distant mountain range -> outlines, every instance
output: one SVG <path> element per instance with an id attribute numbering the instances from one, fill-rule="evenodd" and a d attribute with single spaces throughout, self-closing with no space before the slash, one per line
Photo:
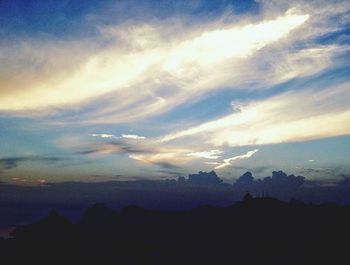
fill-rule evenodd
<path id="1" fill-rule="evenodd" d="M 275 265 L 285 264 L 289 265 L 332 264 L 347 264 L 348 258 L 346 242 L 350 235 L 350 206 L 339 206 L 335 204 L 313 205 L 294 200 L 288 203 L 266 196 L 258 199 L 247 193 L 241 201 L 229 207 L 200 206 L 188 211 L 172 212 L 146 209 L 136 206 L 128 206 L 119 211 L 115 211 L 100 203 L 85 210 L 79 222 L 74 224 L 54 210 L 45 218 L 28 225 L 20 226 L 12 232 L 14 238 L 0 241 L 0 264 L 150 264 L 161 264 L 178 265 L 182 264 L 201 265 L 223 264 L 252 265 L 264 264 Z"/>

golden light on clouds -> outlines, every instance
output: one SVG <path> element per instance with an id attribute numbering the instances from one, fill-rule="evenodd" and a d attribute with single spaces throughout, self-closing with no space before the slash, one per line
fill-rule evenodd
<path id="1" fill-rule="evenodd" d="M 3 141 L 0 173 L 26 169 L 25 173 L 30 175 L 30 163 L 36 171 L 38 164 L 51 164 L 52 171 L 80 176 L 101 170 L 112 175 L 120 169 L 122 174 L 140 176 L 148 171 L 152 176 L 204 169 L 219 169 L 223 173 L 246 164 L 267 163 L 278 159 L 266 151 L 282 143 L 301 142 L 350 134 L 350 100 L 348 27 L 350 4 L 344 0 L 332 2 L 261 0 L 245 10 L 236 10 L 235 6 L 247 8 L 239 3 L 224 4 L 217 9 L 198 3 L 197 8 L 187 6 L 183 9 L 165 10 L 160 5 L 151 10 L 143 3 L 134 7 L 108 6 L 101 4 L 100 11 L 91 9 L 80 12 L 73 24 L 68 17 L 64 25 L 43 25 L 35 15 L 38 23 L 25 25 L 24 30 L 16 30 L 10 20 L 5 22 L 11 36 L 0 41 L 0 99 L 1 135 Z M 55 153 L 68 160 L 56 165 L 56 160 L 23 162 L 28 154 L 42 156 Z M 314 159 L 319 163 L 320 157 L 314 154 L 303 157 L 303 161 Z M 314 142 L 329 143 L 328 139 Z M 305 143 L 292 146 L 309 145 Z M 7 34 L 5 29 L 0 34 Z"/>
<path id="2" fill-rule="evenodd" d="M 160 142 L 167 142 L 186 137 L 193 140 L 206 141 L 214 146 L 220 146 L 225 145 L 238 146 L 268 144 L 272 144 L 316 139 L 326 137 L 344 135 L 350 133 L 350 108 L 343 102 L 350 102 L 350 83 L 345 83 L 338 86 L 323 90 L 310 89 L 296 92 L 289 92 L 261 101 L 252 102 L 245 106 L 241 107 L 241 111 L 223 117 L 191 128 L 172 133 L 160 138 Z"/>
<path id="3" fill-rule="evenodd" d="M 15 111 L 51 107 L 58 107 L 81 103 L 113 91 L 118 91 L 123 98 L 124 107 L 135 103 L 142 97 L 153 95 L 154 99 L 150 106 L 155 114 L 159 109 L 169 106 L 157 93 L 164 94 L 161 86 L 175 85 L 181 94 L 189 92 L 196 87 L 182 83 L 194 78 L 198 79 L 200 75 L 207 75 L 211 69 L 217 65 L 233 60 L 243 59 L 248 57 L 258 50 L 289 34 L 292 30 L 302 25 L 310 16 L 288 13 L 283 16 L 256 24 L 240 25 L 217 25 L 218 29 L 204 28 L 193 37 L 184 40 L 180 38 L 169 45 L 166 39 L 162 39 L 153 30 L 135 31 L 129 33 L 137 35 L 124 36 L 126 43 L 119 42 L 102 49 L 89 49 L 79 57 L 74 54 L 77 49 L 77 44 L 63 43 L 53 43 L 45 45 L 40 53 L 36 52 L 37 47 L 27 45 L 25 49 L 25 55 L 27 59 L 37 63 L 37 71 L 33 70 L 33 65 L 20 65 L 22 60 L 17 60 L 16 56 L 23 56 L 24 51 L 19 50 L 18 55 L 14 52 L 10 53 L 14 58 L 7 58 L 8 63 L 14 65 L 15 72 L 11 73 L 6 72 L 6 75 L 15 75 L 17 78 L 1 79 L 0 102 L 0 111 Z M 128 98 L 129 89 L 143 91 Z M 46 73 L 37 81 L 36 76 L 40 75 L 44 68 Z M 158 26 L 157 30 L 166 31 L 166 24 L 163 28 Z M 201 89 L 198 83 L 196 89 Z M 218 79 L 213 75 L 212 80 Z M 146 26 L 139 25 L 141 29 Z M 141 33 L 141 38 L 136 37 Z M 84 43 L 81 43 L 83 49 Z"/>
<path id="4" fill-rule="evenodd" d="M 250 151 L 249 151 L 245 154 L 224 159 L 222 163 L 215 167 L 215 169 L 221 169 L 232 165 L 233 162 L 238 160 L 247 159 L 251 157 L 260 150 L 256 149 L 255 149 Z"/>

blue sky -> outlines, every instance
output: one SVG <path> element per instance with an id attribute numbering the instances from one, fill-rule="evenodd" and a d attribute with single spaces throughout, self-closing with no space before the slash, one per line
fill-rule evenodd
<path id="1" fill-rule="evenodd" d="M 333 182 L 350 175 L 350 102 L 349 47 L 350 5 L 348 1 L 118 1 L 31 1 L 0 1 L 0 177 L 2 181 L 20 184 L 40 184 L 45 182 L 110 180 L 144 178 L 167 178 L 203 170 L 214 170 L 227 181 L 232 181 L 249 169 L 259 177 L 269 176 L 272 170 L 280 169 L 312 179 Z"/>

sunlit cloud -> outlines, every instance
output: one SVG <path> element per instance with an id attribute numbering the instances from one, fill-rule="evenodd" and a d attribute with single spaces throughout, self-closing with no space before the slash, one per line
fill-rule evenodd
<path id="1" fill-rule="evenodd" d="M 159 140 L 162 142 L 167 142 L 175 140 L 179 138 L 188 137 L 192 142 L 196 140 L 209 143 L 215 146 L 221 146 L 227 144 L 231 146 L 256 145 L 259 144 L 272 144 L 317 139 L 325 137 L 336 136 L 350 134 L 350 108 L 348 104 L 350 101 L 350 83 L 345 83 L 338 86 L 321 90 L 315 89 L 311 89 L 294 92 L 290 91 L 265 100 L 248 103 L 239 111 L 226 116 L 194 127 L 166 135 Z"/>
<path id="2" fill-rule="evenodd" d="M 208 151 L 196 152 L 188 153 L 187 156 L 200 158 L 213 159 L 217 159 L 221 157 L 220 154 L 224 153 L 222 152 L 224 151 L 216 150 L 212 150 Z"/>
<path id="3" fill-rule="evenodd" d="M 63 31 L 59 35 L 19 34 L 0 42 L 0 114 L 5 138 L 4 158 L 12 151 L 12 143 L 16 143 L 13 153 L 46 153 L 58 152 L 91 163 L 107 163 L 114 173 L 116 168 L 123 168 L 123 173 L 154 168 L 154 177 L 165 168 L 189 169 L 216 169 L 238 170 L 254 152 L 229 158 L 225 155 L 242 149 L 237 146 L 251 146 L 250 152 L 268 147 L 257 146 L 306 141 L 350 134 L 349 37 L 348 33 L 350 1 L 288 1 L 258 0 L 259 11 L 237 13 L 228 7 L 219 14 L 205 16 L 190 13 L 186 15 L 171 12 L 164 19 L 153 15 L 135 18 L 127 15 L 127 21 L 116 19 L 118 12 L 104 24 L 97 17 L 89 33 L 68 35 Z M 41 162 L 32 160 L 18 163 L 11 160 L 2 160 L 0 170 L 6 173 Z M 306 165 L 323 163 L 315 153 L 301 158 Z M 83 20 L 81 25 L 72 25 L 74 33 L 87 26 Z"/>
<path id="4" fill-rule="evenodd" d="M 115 135 L 111 134 L 92 134 L 90 135 L 94 137 L 109 138 L 115 138 Z"/>
<path id="5" fill-rule="evenodd" d="M 147 137 L 134 134 L 122 134 L 119 136 L 113 135 L 115 134 L 108 134 L 103 133 L 99 134 L 92 134 L 90 135 L 94 137 L 105 138 L 123 139 L 137 140 L 141 140 L 146 139 L 146 138 Z"/>
<path id="6" fill-rule="evenodd" d="M 147 137 L 131 134 L 122 134 L 121 137 L 125 139 L 140 140 L 142 140 L 146 138 Z"/>
<path id="7" fill-rule="evenodd" d="M 215 169 L 220 169 L 229 166 L 231 166 L 234 161 L 245 159 L 252 157 L 255 153 L 259 151 L 258 149 L 254 149 L 256 150 L 249 151 L 245 154 L 237 156 L 236 156 L 226 159 L 223 160 L 223 163 L 222 163 L 215 167 Z"/>
<path id="8" fill-rule="evenodd" d="M 190 160 L 190 159 L 185 157 L 184 152 L 186 150 L 168 148 L 162 151 L 158 149 L 159 153 L 134 154 L 130 154 L 129 157 L 130 159 L 138 161 L 147 164 L 159 166 L 165 168 L 178 168 L 183 166 L 187 164 Z"/>
<path id="9" fill-rule="evenodd" d="M 186 145 L 181 145 L 177 146 L 160 143 L 154 139 L 148 139 L 144 137 L 136 135 L 126 135 L 119 137 L 114 135 L 110 135 L 103 137 L 103 134 L 96 134 L 98 138 L 106 138 L 108 141 L 93 141 L 76 136 L 65 137 L 57 139 L 55 142 L 57 146 L 66 150 L 69 150 L 75 154 L 85 156 L 83 157 L 94 159 L 97 157 L 101 157 L 115 155 L 126 155 L 132 160 L 145 164 L 154 165 L 162 167 L 180 167 L 188 165 L 194 160 L 215 159 L 220 158 L 223 151 L 220 150 L 198 151 L 194 148 L 189 149 Z M 143 140 L 141 141 L 134 141 L 136 140 Z"/>
<path id="10" fill-rule="evenodd" d="M 205 28 L 196 28 L 187 30 L 185 36 L 173 36 L 170 42 L 162 36 L 169 25 L 137 25 L 131 28 L 118 28 L 117 30 L 101 31 L 101 38 L 111 37 L 111 31 L 118 42 L 105 48 L 88 48 L 86 53 L 77 53 L 74 65 L 69 65 L 71 53 L 76 53 L 77 43 L 61 42 L 57 48 L 55 42 L 42 44 L 38 43 L 25 43 L 15 48 L 16 52 L 7 47 L 5 53 L 8 69 L 2 69 L 1 73 L 10 78 L 1 79 L 0 102 L 0 111 L 18 111 L 30 109 L 55 108 L 88 102 L 97 97 L 113 92 L 119 100 L 117 104 L 113 103 L 113 107 L 108 106 L 100 111 L 99 115 L 103 115 L 108 123 L 108 115 L 115 120 L 120 120 L 127 116 L 129 120 L 156 114 L 169 109 L 187 100 L 192 95 L 215 89 L 222 84 L 232 81 L 228 75 L 222 75 L 221 71 L 212 71 L 220 65 L 235 69 L 236 64 L 249 57 L 262 48 L 286 36 L 294 29 L 302 25 L 309 19 L 309 15 L 288 12 L 284 15 L 266 19 L 262 22 L 241 25 L 236 23 L 219 25 L 215 23 Z M 20 58 L 37 62 L 37 71 L 19 64 L 24 60 Z M 38 80 L 30 81 L 44 69 L 46 73 Z M 63 58 L 56 63 L 54 53 L 62 54 Z M 93 112 L 90 116 L 91 123 L 95 120 Z M 36 52 L 38 45 L 42 46 L 40 52 Z M 22 79 L 21 89 L 17 88 Z M 15 74 L 20 78 L 11 78 Z M 170 91 L 164 87 L 173 87 Z M 122 34 L 123 30 L 130 34 Z M 17 72 L 9 72 L 9 68 Z M 30 112 L 22 112 L 24 116 Z M 144 89 L 139 89 L 141 83 Z"/>

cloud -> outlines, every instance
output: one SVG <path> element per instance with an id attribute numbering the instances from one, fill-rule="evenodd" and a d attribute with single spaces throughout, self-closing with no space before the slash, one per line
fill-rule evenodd
<path id="1" fill-rule="evenodd" d="M 61 148 L 67 149 L 76 154 L 93 158 L 97 156 L 120 155 L 126 155 L 131 159 L 146 164 L 159 166 L 168 169 L 177 169 L 186 164 L 194 158 L 185 155 L 189 153 L 187 148 L 169 146 L 155 142 L 153 139 L 142 139 L 142 141 L 134 141 L 138 136 L 130 139 L 127 137 L 110 140 L 110 138 L 106 141 L 91 142 L 90 140 L 77 136 L 72 135 L 70 136 L 60 138 L 55 141 L 56 145 Z"/>
<path id="2" fill-rule="evenodd" d="M 257 149 L 249 151 L 247 153 L 239 156 L 235 156 L 227 159 L 225 159 L 222 161 L 224 162 L 214 168 L 216 169 L 220 169 L 229 166 L 231 166 L 233 161 L 245 159 L 249 158 L 255 154 L 255 153 L 259 151 L 260 150 Z"/>
<path id="3" fill-rule="evenodd" d="M 151 139 L 141 138 L 142 141 L 133 141 L 139 139 L 140 136 L 135 137 L 121 137 L 117 140 L 98 142 L 84 141 L 83 139 L 79 139 L 79 141 L 75 141 L 76 137 L 59 139 L 56 143 L 61 147 L 71 150 L 73 153 L 93 158 L 97 156 L 122 155 L 126 155 L 131 159 L 145 164 L 158 166 L 167 169 L 179 169 L 184 165 L 191 161 L 194 157 L 185 156 L 190 152 L 186 148 L 163 145 L 158 144 Z"/>
<path id="4" fill-rule="evenodd" d="M 116 136 L 112 134 L 92 134 L 90 135 L 94 137 L 109 138 L 115 138 Z"/>
<path id="5" fill-rule="evenodd" d="M 113 121 L 130 121 L 169 110 L 195 96 L 234 82 L 238 83 L 246 78 L 238 75 L 232 79 L 232 70 L 239 68 L 242 61 L 248 59 L 261 49 L 285 37 L 308 20 L 309 15 L 288 12 L 279 16 L 267 17 L 260 22 L 236 22 L 226 23 L 215 21 L 191 27 L 185 27 L 186 22 L 179 22 L 173 27 L 174 21 L 162 21 L 152 24 L 146 22 L 139 24 L 112 26 L 101 28 L 97 44 L 90 45 L 85 41 L 26 41 L 22 41 L 14 47 L 10 46 L 0 47 L 7 67 L 0 69 L 0 74 L 6 78 L 1 78 L 0 103 L 0 111 L 8 113 L 20 111 L 23 116 L 30 114 L 27 110 L 36 110 L 46 108 L 54 108 L 58 110 L 63 107 L 85 104 L 108 94 L 103 100 L 108 103 L 93 113 L 89 112 L 89 123 L 100 122 L 102 115 L 106 123 Z M 222 71 L 218 71 L 219 66 L 231 69 L 231 74 L 227 75 Z M 98 43 L 109 39 L 110 45 L 103 46 Z M 84 114 L 74 118 L 82 121 Z M 118 104 L 113 100 L 111 98 L 118 98 Z M 168 35 L 169 29 L 174 35 Z M 141 83 L 144 89 L 139 89 Z M 82 51 L 82 46 L 87 48 Z M 112 97 L 108 93 L 114 93 Z"/>
<path id="6" fill-rule="evenodd" d="M 18 157 L 17 159 L 15 158 L 2 158 L 0 161 L 0 169 L 3 170 L 9 170 L 14 168 L 18 166 Z"/>
<path id="7" fill-rule="evenodd" d="M 317 174 L 327 174 L 333 176 L 333 177 L 339 174 L 339 169 L 331 167 L 316 167 L 312 168 L 296 167 L 299 173 L 303 174 L 307 174 L 310 175 L 311 173 L 311 176 Z"/>
<path id="8" fill-rule="evenodd" d="M 341 175 L 341 179 L 338 183 L 339 186 L 350 186 L 350 177 L 343 174 Z"/>
<path id="9" fill-rule="evenodd" d="M 156 149 L 152 147 L 147 144 L 139 145 L 132 144 L 124 141 L 112 141 L 108 142 L 94 142 L 96 143 L 87 142 L 78 146 L 72 148 L 80 150 L 74 152 L 82 155 L 97 155 L 118 154 L 141 153 L 153 153 Z"/>
<path id="10" fill-rule="evenodd" d="M 64 158 L 59 157 L 39 156 L 20 156 L 16 157 L 8 157 L 0 158 L 0 172 L 3 171 L 11 170 L 18 167 L 20 163 L 25 162 L 45 162 L 54 163 L 59 162 L 65 160 Z"/>
<path id="11" fill-rule="evenodd" d="M 179 164 L 184 162 L 182 160 L 178 158 L 178 154 L 176 153 L 169 152 L 165 153 L 147 154 L 146 155 L 130 154 L 128 158 L 144 163 L 159 166 L 166 169 L 178 169 L 180 168 Z"/>
<path id="12" fill-rule="evenodd" d="M 146 139 L 146 137 L 133 134 L 122 134 L 119 136 L 117 136 L 113 134 L 106 134 L 102 133 L 104 134 L 92 134 L 90 135 L 94 137 L 107 138 L 124 139 L 137 140 L 141 140 Z"/>
<path id="13" fill-rule="evenodd" d="M 220 179 L 214 171 L 208 172 L 203 172 L 201 171 L 196 174 L 189 174 L 189 176 L 187 182 L 188 183 L 198 185 L 217 185 L 222 183 L 223 181 L 224 180 Z"/>
<path id="14" fill-rule="evenodd" d="M 174 176 L 181 176 L 184 174 L 181 172 L 179 172 L 167 169 L 159 169 L 161 170 L 157 170 L 157 172 L 173 177 Z"/>
<path id="15" fill-rule="evenodd" d="M 255 180 L 251 172 L 247 172 L 240 176 L 234 184 L 234 187 L 245 191 L 248 190 L 255 190 L 269 192 L 274 192 L 287 191 L 295 190 L 301 187 L 305 182 L 305 178 L 302 176 L 288 175 L 282 171 L 273 171 L 272 176 L 266 177 L 262 179 Z"/>
<path id="16" fill-rule="evenodd" d="M 187 156 L 201 158 L 212 159 L 216 159 L 220 158 L 220 154 L 224 153 L 222 152 L 224 151 L 216 150 L 212 150 L 208 151 L 196 152 L 188 153 Z"/>
<path id="17" fill-rule="evenodd" d="M 121 137 L 125 139 L 140 140 L 142 140 L 146 138 L 147 137 L 131 134 L 122 134 Z"/>
<path id="18" fill-rule="evenodd" d="M 246 102 L 244 107 L 241 107 L 241 111 L 207 122 L 191 128 L 168 134 L 160 138 L 160 142 L 169 142 L 181 138 L 186 138 L 188 141 L 206 143 L 215 146 L 221 146 L 225 145 L 234 146 L 238 146 L 264 144 L 272 144 L 317 139 L 327 137 L 350 134 L 350 108 L 348 103 L 350 100 L 350 82 L 345 83 L 321 89 L 309 88 L 302 90 L 290 91 L 259 101 Z"/>
<path id="19" fill-rule="evenodd" d="M 92 37 L 87 32 L 83 38 L 63 33 L 58 36 L 46 35 L 19 36 L 0 42 L 0 117 L 15 115 L 34 118 L 23 122 L 47 125 L 61 125 L 55 133 L 62 134 L 74 126 L 80 133 L 55 146 L 66 149 L 90 162 L 99 156 L 123 160 L 132 159 L 129 164 L 154 165 L 162 167 L 200 167 L 210 168 L 241 164 L 236 159 L 224 156 L 221 150 L 229 153 L 229 147 L 302 141 L 349 134 L 350 86 L 347 68 L 350 45 L 344 32 L 348 29 L 350 5 L 348 1 L 261 1 L 256 12 L 243 14 L 232 13 L 228 8 L 224 13 L 210 16 L 206 13 L 170 14 L 159 18 L 124 16 L 131 18 L 120 23 L 110 20 L 102 25 L 98 17 L 93 18 L 97 30 Z M 15 162 L 2 162 L 2 168 L 11 168 Z"/>
<path id="20" fill-rule="evenodd" d="M 219 158 L 223 151 L 214 149 L 207 151 L 197 151 L 196 148 L 190 148 L 185 145 L 179 145 L 177 146 L 160 143 L 157 139 L 151 138 L 147 139 L 137 135 L 127 135 L 127 137 L 116 137 L 115 135 L 101 138 L 107 138 L 107 141 L 103 141 L 91 142 L 91 140 L 72 135 L 70 136 L 60 138 L 55 141 L 56 145 L 61 148 L 67 149 L 76 154 L 90 157 L 114 155 L 126 155 L 131 159 L 146 164 L 159 166 L 163 168 L 180 168 L 191 163 L 192 161 L 200 159 L 215 159 Z M 99 137 L 104 134 L 95 134 Z M 140 139 L 143 141 L 133 141 Z M 117 139 L 110 140 L 115 137 Z M 202 148 L 198 146 L 197 149 Z"/>

